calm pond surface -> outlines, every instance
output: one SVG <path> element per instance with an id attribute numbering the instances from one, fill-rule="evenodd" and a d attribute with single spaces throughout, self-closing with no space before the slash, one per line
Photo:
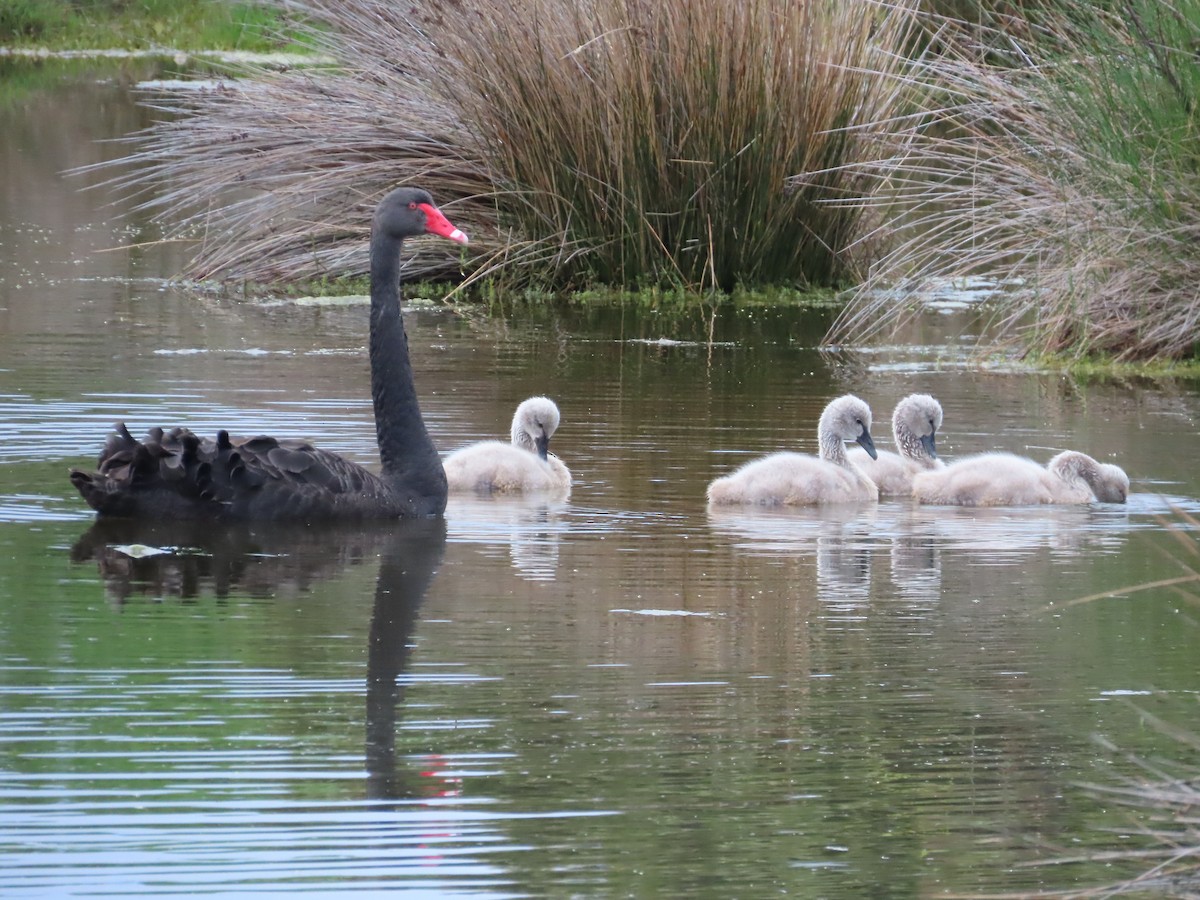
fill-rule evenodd
<path id="1" fill-rule="evenodd" d="M 536 392 L 556 398 L 564 418 L 553 444 L 576 478 L 566 504 L 452 500 L 444 521 L 347 530 L 96 528 L 65 473 L 94 459 L 112 421 L 310 438 L 368 464 L 375 460 L 365 347 L 366 307 L 217 300 L 168 283 L 187 258 L 121 201 L 62 171 L 123 152 L 96 140 L 127 134 L 150 121 L 127 90 L 144 73 L 108 69 L 40 83 L 5 74 L 0 128 L 0 897 L 448 895 L 452 896 L 929 897 L 1060 889 L 1107 883 L 1144 867 L 1079 861 L 1091 852 L 1152 846 L 1136 835 L 1146 818 L 1085 790 L 1138 772 L 1127 755 L 1194 764 L 1197 754 L 1146 723 L 1148 716 L 1193 729 L 1200 692 L 1200 611 L 1193 596 L 1171 586 L 1070 605 L 1073 598 L 1184 574 L 1189 547 L 1170 530 L 1173 506 L 1200 513 L 1196 441 L 1200 394 L 1196 382 L 1091 382 L 966 365 L 970 312 L 932 312 L 903 345 L 819 353 L 828 314 L 749 308 L 719 310 L 710 347 L 701 314 L 586 307 L 485 317 L 434 307 L 407 315 L 423 410 L 441 450 L 506 433 L 514 405 Z M 704 485 L 750 457 L 781 448 L 815 451 L 815 419 L 829 398 L 851 390 L 872 403 L 881 447 L 894 401 L 918 389 L 944 403 L 943 456 L 1000 448 L 1044 458 L 1068 446 L 1123 465 L 1134 483 L 1128 506 L 983 510 L 917 508 L 906 502 L 793 513 L 705 513 Z M 135 559 L 134 544 L 177 550 Z"/>

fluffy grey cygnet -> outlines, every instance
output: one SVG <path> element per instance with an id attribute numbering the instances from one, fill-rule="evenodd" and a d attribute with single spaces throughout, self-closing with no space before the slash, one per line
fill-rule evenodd
<path id="1" fill-rule="evenodd" d="M 709 506 L 748 504 L 773 506 L 804 505 L 870 501 L 879 499 L 876 484 L 846 456 L 845 441 L 854 441 L 861 445 L 872 458 L 876 453 L 870 433 L 871 413 L 867 404 L 856 396 L 845 395 L 830 402 L 823 411 L 818 424 L 819 457 L 792 452 L 779 452 L 747 463 L 729 475 L 716 479 L 707 488 Z"/>
<path id="2" fill-rule="evenodd" d="M 1008 453 L 989 453 L 966 457 L 952 463 L 944 469 L 916 474 L 913 479 L 913 495 L 919 502 L 932 505 L 997 506 L 1043 504 L 1084 504 L 1096 500 L 1124 503 L 1128 492 L 1128 478 L 1119 467 L 1100 463 L 1085 454 L 1066 450 L 1054 457 L 1045 467 L 1033 460 Z"/>
<path id="3" fill-rule="evenodd" d="M 849 459 L 875 482 L 881 496 L 910 496 L 912 492 L 912 480 L 915 473 L 946 467 L 936 454 L 936 434 L 943 421 L 943 410 L 937 400 L 928 394 L 910 394 L 898 402 L 893 411 L 892 422 L 893 437 L 899 452 L 879 451 L 875 459 L 859 447 L 850 447 L 848 453 Z"/>
<path id="4" fill-rule="evenodd" d="M 549 441 L 560 423 L 559 409 L 550 398 L 538 396 L 523 401 L 517 408 L 512 421 L 510 443 L 493 440 L 476 443 L 450 453 L 443 461 L 450 492 L 503 493 L 546 493 L 564 497 L 571 491 L 572 479 L 569 470 L 558 457 L 548 452 Z"/>

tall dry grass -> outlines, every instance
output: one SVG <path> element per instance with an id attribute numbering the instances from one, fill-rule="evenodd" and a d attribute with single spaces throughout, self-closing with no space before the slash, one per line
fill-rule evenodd
<path id="1" fill-rule="evenodd" d="M 175 99 L 172 119 L 157 126 L 131 158 L 136 170 L 119 181 L 124 190 L 167 187 L 147 203 L 176 233 L 199 236 L 195 275 L 273 280 L 362 271 L 364 209 L 389 186 L 407 181 L 423 183 L 476 240 L 471 249 L 477 272 L 562 287 L 591 282 L 633 287 L 662 284 L 728 288 L 740 283 L 835 283 L 848 279 L 873 243 L 861 239 L 869 210 L 830 202 L 870 190 L 870 165 L 880 147 L 880 133 L 912 106 L 903 53 L 913 27 L 908 0 L 465 0 L 437 5 L 397 4 L 383 0 L 284 0 L 289 11 L 310 16 L 319 44 L 338 61 L 338 71 L 275 76 L 229 91 Z M 446 274 L 460 266 L 443 248 L 419 247 L 414 263 L 420 275 Z"/>
<path id="2" fill-rule="evenodd" d="M 863 211 L 822 202 L 864 190 L 862 175 L 846 166 L 875 158 L 878 129 L 911 101 L 898 72 L 912 20 L 903 8 L 832 0 L 591 0 L 536 0 L 507 4 L 492 28 L 447 28 L 436 41 L 455 63 L 454 96 L 497 176 L 505 215 L 526 235 L 543 235 L 544 257 L 556 282 L 588 280 L 621 285 L 664 282 L 729 289 L 738 283 L 794 282 L 835 283 L 847 277 L 856 260 L 844 251 L 859 233 Z M 484 16 L 498 9 L 492 0 L 463 0 L 465 14 Z"/>
<path id="3" fill-rule="evenodd" d="M 206 92 L 181 91 L 153 100 L 165 116 L 145 134 L 130 137 L 136 149 L 124 158 L 108 186 L 141 197 L 144 209 L 164 226 L 168 239 L 188 241 L 196 248 L 188 274 L 196 278 L 274 283 L 362 274 L 367 271 L 367 234 L 374 205 L 388 188 L 408 181 L 426 186 L 455 222 L 472 236 L 475 253 L 493 253 L 502 245 L 497 232 L 490 174 L 483 161 L 470 155 L 464 129 L 454 110 L 441 101 L 417 65 L 399 68 L 396 61 L 344 50 L 349 61 L 335 69 L 304 69 L 286 73 L 260 72 Z M 414 242 L 404 256 L 411 278 L 460 278 L 462 259 L 438 241 Z"/>
<path id="4" fill-rule="evenodd" d="M 1194 50 L 1200 43 L 1200 0 L 1127 0 L 1111 15 L 1091 3 L 1066 0 L 1060 15 L 1024 40 L 988 40 L 989 54 L 958 42 L 912 71 L 918 93 L 941 100 L 934 124 L 897 132 L 897 166 L 888 176 L 899 213 L 888 220 L 897 242 L 877 263 L 833 329 L 835 339 L 863 340 L 899 326 L 919 310 L 921 293 L 955 279 L 984 275 L 1008 286 L 995 303 L 993 336 L 1037 354 L 1111 355 L 1124 359 L 1185 357 L 1197 353 L 1200 310 L 1200 132 L 1196 117 L 1200 78 Z M 1007 45 L 1007 64 L 995 65 L 996 46 Z M 863 198 L 864 208 L 877 209 L 879 191 Z"/>

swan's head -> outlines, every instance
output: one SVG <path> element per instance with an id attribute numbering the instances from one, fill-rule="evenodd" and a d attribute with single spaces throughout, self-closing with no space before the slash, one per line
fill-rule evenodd
<path id="1" fill-rule="evenodd" d="M 877 459 L 877 452 L 870 434 L 872 419 L 871 412 L 867 404 L 858 397 L 851 395 L 845 395 L 834 400 L 827 405 L 820 418 L 818 426 L 818 438 L 822 442 L 831 437 L 841 441 L 853 441 L 862 446 L 872 459 Z"/>
<path id="2" fill-rule="evenodd" d="M 431 195 L 423 189 L 411 187 L 402 187 L 394 190 L 384 197 L 376 209 L 372 229 L 373 233 L 391 238 L 398 241 L 408 237 L 426 233 L 435 234 L 463 244 L 468 242 L 466 235 L 452 224 L 434 204 Z"/>
<path id="3" fill-rule="evenodd" d="M 1098 501 L 1110 503 L 1126 503 L 1129 490 L 1129 480 L 1127 475 L 1120 467 L 1110 464 L 1097 464 L 1097 474 L 1095 480 L 1091 484 L 1092 489 Z"/>
<path id="4" fill-rule="evenodd" d="M 1090 488 L 1098 501 L 1109 503 L 1126 503 L 1129 489 L 1129 479 L 1125 472 L 1116 465 L 1100 463 L 1086 454 L 1075 451 L 1063 451 L 1054 457 L 1046 466 L 1050 471 L 1067 481 L 1082 481 Z"/>
<path id="5" fill-rule="evenodd" d="M 943 421 L 943 411 L 939 402 L 928 394 L 911 394 L 901 400 L 895 407 L 892 419 L 893 435 L 898 448 L 907 456 L 918 458 L 924 455 L 936 461 L 936 434 Z"/>
<path id="6" fill-rule="evenodd" d="M 545 397 L 537 396 L 525 400 L 518 406 L 512 422 L 511 439 L 513 444 L 537 453 L 540 458 L 547 459 L 549 441 L 559 425 L 560 417 L 559 409 L 553 401 Z"/>

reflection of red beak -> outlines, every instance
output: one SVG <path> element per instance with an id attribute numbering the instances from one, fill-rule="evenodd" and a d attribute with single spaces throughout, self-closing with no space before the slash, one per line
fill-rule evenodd
<path id="1" fill-rule="evenodd" d="M 463 244 L 468 244 L 468 237 L 450 222 L 439 209 L 430 204 L 421 203 L 417 205 L 426 215 L 426 231 Z"/>

